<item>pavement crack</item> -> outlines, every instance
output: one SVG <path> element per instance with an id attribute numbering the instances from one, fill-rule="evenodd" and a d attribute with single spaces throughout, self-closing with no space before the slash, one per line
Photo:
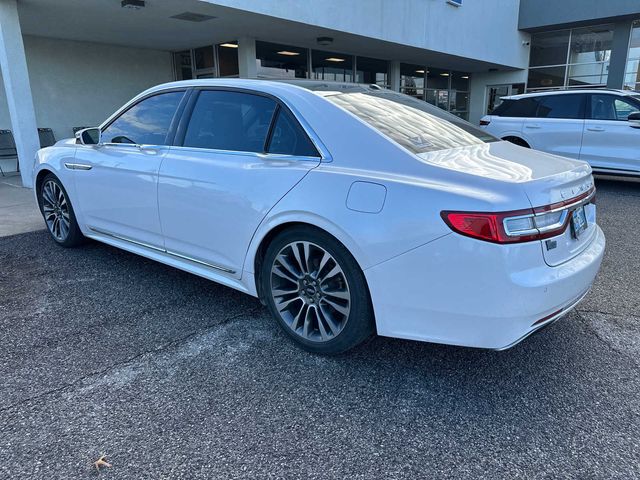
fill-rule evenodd
<path id="1" fill-rule="evenodd" d="M 23 399 L 15 403 L 0 408 L 0 414 L 30 403 L 33 403 L 44 398 L 79 386 L 93 378 L 103 376 L 110 372 L 129 365 L 146 356 L 160 354 L 188 341 L 195 337 L 206 333 L 228 324 L 237 319 L 244 316 L 252 316 L 261 312 L 263 307 L 254 307 L 244 311 L 230 316 L 219 322 L 199 328 L 184 336 L 165 343 L 155 348 L 143 351 L 135 355 L 112 364 L 106 368 L 88 373 L 78 378 L 72 382 L 68 382 L 60 386 Z"/>
<path id="2" fill-rule="evenodd" d="M 574 311 L 581 322 L 587 330 L 598 340 L 605 345 L 612 351 L 628 359 L 632 363 L 636 365 L 640 364 L 634 355 L 631 355 L 627 352 L 614 346 L 611 342 L 601 335 L 596 328 L 587 321 L 581 313 L 592 313 L 587 311 L 582 311 L 575 309 Z"/>

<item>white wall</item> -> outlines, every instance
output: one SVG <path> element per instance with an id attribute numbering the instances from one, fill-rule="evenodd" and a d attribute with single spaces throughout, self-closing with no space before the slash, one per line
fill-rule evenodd
<path id="1" fill-rule="evenodd" d="M 311 2 L 307 0 L 281 0 L 275 1 L 253 0 L 202 0 L 211 3 L 332 29 L 459 56 L 519 68 L 528 68 L 528 48 L 523 48 L 522 41 L 528 39 L 528 34 L 518 31 L 519 0 L 465 0 L 462 7 L 455 7 L 442 0 L 327 0 Z"/>
<path id="2" fill-rule="evenodd" d="M 38 126 L 53 128 L 56 139 L 71 137 L 73 126 L 93 126 L 98 124 L 124 103 L 144 89 L 157 84 L 173 80 L 171 54 L 167 52 L 30 36 L 25 36 L 24 41 L 30 80 Z M 3 86 L 0 90 L 0 129 L 12 129 Z"/>
<path id="3" fill-rule="evenodd" d="M 486 108 L 488 100 L 487 95 L 487 86 L 492 85 L 514 84 L 519 83 L 526 83 L 527 79 L 527 70 L 517 70 L 519 71 L 499 72 L 481 72 L 473 73 L 471 77 L 470 93 L 469 118 L 470 122 L 477 125 L 479 121 L 486 113 Z"/>

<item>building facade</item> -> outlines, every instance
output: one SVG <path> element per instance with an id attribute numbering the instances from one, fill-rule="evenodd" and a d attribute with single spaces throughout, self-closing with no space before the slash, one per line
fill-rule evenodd
<path id="1" fill-rule="evenodd" d="M 178 79 L 228 77 L 275 79 L 304 78 L 376 84 L 412 95 L 474 122 L 499 104 L 501 96 L 532 90 L 593 86 L 640 89 L 640 3 L 636 0 L 562 0 L 349 0 L 278 0 L 0 0 L 0 64 L 4 89 L 0 95 L 0 166 L 4 172 L 17 169 L 16 153 L 27 185 L 33 157 L 38 145 L 72 136 L 75 128 L 98 125 L 119 106 L 149 86 Z M 11 151 L 9 135 L 16 147 Z"/>

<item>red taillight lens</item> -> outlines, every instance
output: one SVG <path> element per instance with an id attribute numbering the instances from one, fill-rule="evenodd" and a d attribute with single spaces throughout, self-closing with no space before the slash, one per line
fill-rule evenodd
<path id="1" fill-rule="evenodd" d="M 480 120 L 479 125 L 482 126 L 486 126 L 490 124 L 491 123 L 490 120 Z"/>
<path id="2" fill-rule="evenodd" d="M 595 189 L 594 188 L 572 199 L 546 206 L 528 209 L 504 212 L 467 212 L 445 211 L 441 212 L 441 216 L 445 222 L 453 231 L 469 237 L 500 244 L 525 242 L 535 240 L 542 240 L 562 234 L 568 227 L 573 210 L 586 203 L 595 203 Z"/>

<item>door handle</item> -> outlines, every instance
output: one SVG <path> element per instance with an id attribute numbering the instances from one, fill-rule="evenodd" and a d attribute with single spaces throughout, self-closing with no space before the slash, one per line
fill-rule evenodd
<path id="1" fill-rule="evenodd" d="M 524 126 L 526 127 L 524 128 L 533 129 L 539 129 L 541 128 L 540 125 L 536 124 L 529 124 Z"/>
<path id="2" fill-rule="evenodd" d="M 150 145 L 139 145 L 138 143 L 137 147 L 141 152 L 151 154 L 156 154 L 160 151 L 159 150 L 156 146 Z"/>
<path id="3" fill-rule="evenodd" d="M 587 127 L 587 130 L 589 131 L 598 132 L 602 132 L 606 130 L 602 127 Z"/>

